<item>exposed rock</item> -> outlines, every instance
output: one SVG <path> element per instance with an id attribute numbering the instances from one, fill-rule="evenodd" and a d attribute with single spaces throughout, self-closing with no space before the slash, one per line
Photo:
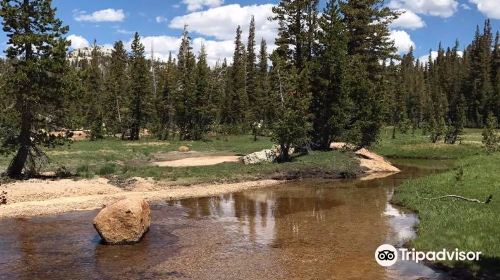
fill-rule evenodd
<path id="1" fill-rule="evenodd" d="M 274 162 L 276 159 L 276 154 L 270 149 L 267 149 L 260 151 L 249 154 L 243 157 L 242 160 L 244 164 L 256 164 L 264 162 Z"/>
<path id="2" fill-rule="evenodd" d="M 275 162 L 281 151 L 281 149 L 278 145 L 274 145 L 271 149 L 267 149 L 253 153 L 247 155 L 242 158 L 243 163 L 248 165 L 249 164 L 256 164 L 266 162 L 271 162 L 269 163 Z M 289 155 L 291 155 L 296 151 L 292 147 L 289 151 Z"/>
<path id="3" fill-rule="evenodd" d="M 355 145 L 343 142 L 332 142 L 330 146 L 331 149 L 334 150 L 353 150 L 355 149 Z"/>
<path id="4" fill-rule="evenodd" d="M 368 173 L 381 172 L 400 172 L 400 169 L 394 166 L 383 157 L 372 152 L 364 148 L 363 148 L 355 152 L 356 156 L 358 157 L 360 162 L 360 166 Z"/>
<path id="5" fill-rule="evenodd" d="M 131 244 L 139 242 L 144 235 L 149 229 L 151 221 L 151 213 L 148 202 L 141 198 L 126 198 L 128 199 L 121 200 L 106 207 L 100 211 L 94 220 L 94 226 L 97 231 L 105 243 L 114 245 L 119 244 Z"/>
<path id="6" fill-rule="evenodd" d="M 186 153 L 190 151 L 190 148 L 186 146 L 180 146 L 178 149 L 179 152 Z"/>

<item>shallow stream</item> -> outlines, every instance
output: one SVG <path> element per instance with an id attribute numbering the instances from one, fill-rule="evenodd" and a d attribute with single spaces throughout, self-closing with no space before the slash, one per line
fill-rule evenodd
<path id="1" fill-rule="evenodd" d="M 418 221 L 414 214 L 406 213 L 388 203 L 395 188 L 405 180 L 429 174 L 435 169 L 414 167 L 421 163 L 409 162 L 398 162 L 404 172 L 385 178 L 368 181 L 354 180 L 340 181 L 308 180 L 288 183 L 273 187 L 206 198 L 190 199 L 153 205 L 152 228 L 141 243 L 128 246 L 101 246 L 99 237 L 91 224 L 97 211 L 67 213 L 62 215 L 21 219 L 0 220 L 0 279 L 228 279 L 441 279 L 440 274 L 422 265 L 402 261 L 388 269 L 379 266 L 374 259 L 374 251 L 380 244 L 389 243 L 399 246 L 415 236 L 413 227 Z M 450 163 L 433 161 L 437 168 Z"/>

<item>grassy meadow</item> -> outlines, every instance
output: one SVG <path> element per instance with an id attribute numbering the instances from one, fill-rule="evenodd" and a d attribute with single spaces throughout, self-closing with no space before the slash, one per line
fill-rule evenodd
<path id="1" fill-rule="evenodd" d="M 411 163 L 412 159 L 452 159 L 455 167 L 442 173 L 408 181 L 402 184 L 396 191 L 393 198 L 394 202 L 418 213 L 420 220 L 417 230 L 418 234 L 416 239 L 411 242 L 410 246 L 423 251 L 438 251 L 444 248 L 451 250 L 458 248 L 463 251 L 482 251 L 481 261 L 476 263 L 466 262 L 446 262 L 437 264 L 447 269 L 452 268 L 456 269 L 464 268 L 471 273 L 471 278 L 490 277 L 484 279 L 500 279 L 500 153 L 487 154 L 482 146 L 481 129 L 467 129 L 460 144 L 452 145 L 441 143 L 433 144 L 419 131 L 407 134 L 398 134 L 396 139 L 391 139 L 392 130 L 387 128 L 375 149 L 378 153 L 391 158 L 405 158 Z M 475 203 L 453 198 L 433 199 L 446 195 L 457 195 L 473 199 L 484 201 L 492 194 L 493 198 L 489 204 Z M 431 168 L 441 168 L 437 165 Z"/>
<path id="2" fill-rule="evenodd" d="M 110 138 L 98 141 L 77 141 L 70 145 L 56 148 L 47 152 L 51 163 L 42 171 L 56 171 L 63 167 L 77 178 L 91 178 L 97 176 L 111 176 L 121 179 L 136 177 L 152 178 L 158 180 L 171 181 L 176 184 L 191 184 L 195 183 L 252 180 L 263 178 L 290 178 L 306 176 L 308 174 L 320 174 L 328 176 L 349 176 L 358 172 L 357 164 L 348 154 L 337 152 L 313 152 L 308 155 L 297 157 L 292 162 L 283 164 L 270 164 L 245 165 L 238 163 L 225 163 L 212 166 L 192 167 L 159 167 L 151 164 L 155 159 L 157 155 L 175 151 L 181 146 L 187 146 L 193 151 L 216 155 L 244 155 L 264 149 L 269 149 L 273 144 L 268 137 L 260 137 L 257 141 L 253 141 L 253 135 L 242 135 L 223 138 L 214 138 L 204 141 L 158 141 L 154 139 L 146 139 L 134 142 Z M 5 169 L 9 163 L 10 157 L 1 157 L 0 168 Z"/>

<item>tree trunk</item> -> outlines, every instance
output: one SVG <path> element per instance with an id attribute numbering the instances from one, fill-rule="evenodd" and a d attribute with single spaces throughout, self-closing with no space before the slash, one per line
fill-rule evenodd
<path id="1" fill-rule="evenodd" d="M 7 175 L 11 178 L 21 178 L 22 174 L 24 168 L 32 145 L 31 136 L 32 121 L 32 117 L 29 105 L 25 105 L 23 108 L 22 117 L 21 130 L 19 138 L 20 147 L 10 164 L 7 171 Z"/>

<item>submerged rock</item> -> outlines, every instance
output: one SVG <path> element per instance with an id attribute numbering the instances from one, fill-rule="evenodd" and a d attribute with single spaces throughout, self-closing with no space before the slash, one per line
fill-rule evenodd
<path id="1" fill-rule="evenodd" d="M 128 198 L 117 202 L 106 207 L 100 211 L 94 220 L 93 225 L 103 240 L 107 244 L 131 244 L 139 242 L 144 235 L 149 229 L 151 221 L 151 213 L 149 205 L 143 198 Z"/>

